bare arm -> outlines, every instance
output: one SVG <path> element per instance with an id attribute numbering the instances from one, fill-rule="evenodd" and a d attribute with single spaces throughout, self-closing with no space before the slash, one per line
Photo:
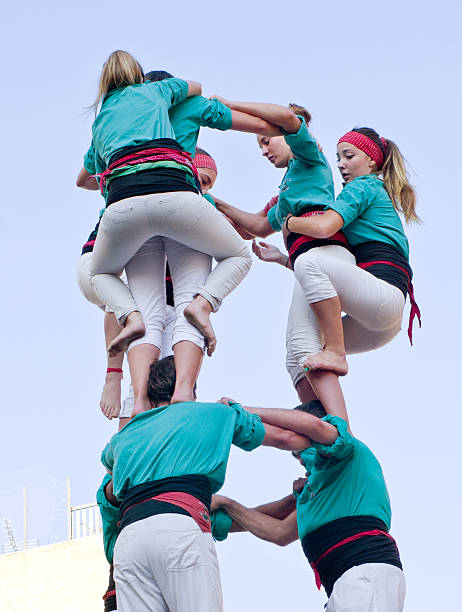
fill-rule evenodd
<path id="1" fill-rule="evenodd" d="M 270 262 L 277 263 L 286 268 L 292 270 L 292 267 L 289 256 L 285 254 L 280 251 L 277 247 L 268 243 L 261 241 L 258 243 L 253 239 L 252 245 L 252 249 L 255 255 L 261 260 L 265 262 Z"/>
<path id="2" fill-rule="evenodd" d="M 277 448 L 281 450 L 300 451 L 311 446 L 311 442 L 310 438 L 292 429 L 280 427 L 266 422 L 262 420 L 265 424 L 265 436 L 261 445 Z M 252 409 L 256 415 L 258 409 Z M 283 412 L 287 412 L 284 409 Z"/>
<path id="3" fill-rule="evenodd" d="M 233 101 L 224 101 L 232 111 L 237 111 L 253 115 L 281 128 L 288 133 L 296 133 L 300 129 L 301 121 L 293 111 L 286 107 L 278 105 L 265 103 L 237 102 Z M 277 134 L 266 134 L 271 136 Z"/>
<path id="4" fill-rule="evenodd" d="M 217 198 L 214 198 L 217 209 L 229 218 L 242 229 L 246 231 L 253 236 L 256 236 L 264 238 L 271 234 L 275 233 L 268 221 L 267 217 L 260 214 L 250 213 L 241 210 Z"/>
<path id="5" fill-rule="evenodd" d="M 188 84 L 188 92 L 187 97 L 191 97 L 197 95 L 202 95 L 202 86 L 200 83 L 192 81 L 186 81 Z"/>
<path id="6" fill-rule="evenodd" d="M 282 135 L 280 128 L 257 116 L 243 112 L 233 110 L 231 111 L 232 117 L 232 122 L 231 129 L 237 131 L 246 132 L 269 137 Z"/>
<path id="7" fill-rule="evenodd" d="M 83 166 L 78 175 L 76 182 L 77 187 L 89 190 L 98 190 L 99 186 L 97 181 Z"/>
<path id="8" fill-rule="evenodd" d="M 290 494 L 282 499 L 257 506 L 254 510 L 273 518 L 282 520 L 288 517 L 296 508 L 296 503 L 294 495 Z M 230 530 L 230 532 L 243 532 L 247 531 L 245 527 L 238 523 L 237 521 L 233 520 Z M 212 510 L 222 507 L 219 504 L 222 496 L 218 495 L 214 495 L 212 498 Z"/>
<path id="9" fill-rule="evenodd" d="M 299 217 L 291 216 L 287 221 L 286 227 L 291 232 L 309 236 L 315 238 L 328 238 L 340 230 L 344 224 L 343 219 L 340 214 L 332 210 L 327 210 L 323 215 L 315 215 L 311 217 Z"/>
<path id="10" fill-rule="evenodd" d="M 272 517 L 257 510 L 247 508 L 235 501 L 222 496 L 215 496 L 219 498 L 219 507 L 226 511 L 230 517 L 248 531 L 261 539 L 274 543 L 281 546 L 284 546 L 298 539 L 297 521 L 296 510 L 293 510 L 289 515 L 282 519 Z"/>

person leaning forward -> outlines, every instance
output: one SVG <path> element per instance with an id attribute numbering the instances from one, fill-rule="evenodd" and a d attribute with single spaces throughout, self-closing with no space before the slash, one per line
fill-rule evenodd
<path id="1" fill-rule="evenodd" d="M 389 533 L 391 518 L 390 502 L 381 466 L 368 447 L 349 433 L 346 421 L 338 417 L 326 415 L 321 403 L 316 400 L 289 410 L 245 408 L 262 418 L 263 423 L 291 429 L 311 439 L 310 448 L 294 453 L 306 470 L 306 478 L 294 481 L 294 495 L 255 509 L 249 509 L 237 502 L 221 495 L 213 495 L 212 510 L 223 509 L 234 521 L 228 525 L 230 531 L 249 531 L 261 539 L 284 546 L 300 538 L 303 550 L 314 572 L 317 586 L 323 585 L 329 598 L 326 607 L 326 612 L 402 612 L 405 598 L 405 581 L 397 545 Z"/>
<path id="2" fill-rule="evenodd" d="M 114 576 L 119 612 L 175 611 L 180 612 L 220 612 L 223 608 L 219 569 L 211 531 L 210 509 L 211 495 L 223 486 L 231 444 L 249 452 L 262 444 L 288 450 L 301 450 L 311 444 L 307 436 L 269 424 L 264 426 L 259 416 L 248 412 L 238 404 L 187 402 L 169 404 L 174 391 L 176 375 L 173 356 L 155 362 L 150 369 L 148 395 L 152 408 L 137 415 L 120 431 L 114 435 L 102 454 L 102 462 L 112 477 L 113 494 L 121 503 L 119 511 L 119 533 L 114 549 Z"/>

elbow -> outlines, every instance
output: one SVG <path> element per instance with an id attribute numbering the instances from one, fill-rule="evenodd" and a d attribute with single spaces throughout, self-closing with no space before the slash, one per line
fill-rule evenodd
<path id="1" fill-rule="evenodd" d="M 275 441 L 275 446 L 282 450 L 300 450 L 300 435 L 290 430 L 280 429 L 277 434 L 277 437 Z"/>
<path id="2" fill-rule="evenodd" d="M 280 126 L 287 132 L 293 134 L 298 132 L 300 128 L 301 122 L 299 118 L 295 115 L 293 111 L 288 108 L 281 108 L 281 115 Z"/>
<path id="3" fill-rule="evenodd" d="M 323 222 L 325 221 L 321 218 L 318 226 L 313 234 L 313 237 L 321 239 L 327 239 L 331 237 L 335 232 L 330 225 L 330 224 Z"/>
<path id="4" fill-rule="evenodd" d="M 288 545 L 294 541 L 293 537 L 283 529 L 279 529 L 281 530 L 277 530 L 275 534 L 274 533 L 273 543 L 281 547 L 284 547 Z"/>

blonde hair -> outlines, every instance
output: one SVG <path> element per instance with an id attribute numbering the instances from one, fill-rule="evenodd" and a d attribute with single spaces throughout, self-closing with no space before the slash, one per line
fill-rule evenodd
<path id="1" fill-rule="evenodd" d="M 289 109 L 295 114 L 304 118 L 308 125 L 311 120 L 311 115 L 309 111 L 305 108 L 301 106 L 294 103 L 290 103 L 289 105 Z"/>
<path id="2" fill-rule="evenodd" d="M 121 50 L 113 51 L 103 66 L 99 82 L 98 95 L 92 107 L 96 114 L 99 103 L 103 100 L 107 93 L 114 89 L 142 83 L 144 82 L 144 75 L 142 67 L 136 59 L 128 52 Z"/>
<path id="3" fill-rule="evenodd" d="M 406 222 L 422 222 L 415 211 L 416 201 L 416 193 L 409 181 L 409 175 L 407 171 L 403 157 L 397 145 L 392 140 L 385 140 L 387 146 L 383 166 L 380 171 L 382 173 L 384 185 L 392 201 L 395 208 L 404 215 Z"/>

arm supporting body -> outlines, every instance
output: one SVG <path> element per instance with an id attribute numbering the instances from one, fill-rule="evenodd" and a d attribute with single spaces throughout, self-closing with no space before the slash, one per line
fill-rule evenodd
<path id="1" fill-rule="evenodd" d="M 228 217 L 237 225 L 253 236 L 264 238 L 275 232 L 269 223 L 267 217 L 259 213 L 256 214 L 243 211 L 217 198 L 214 197 L 217 209 Z"/>
<path id="2" fill-rule="evenodd" d="M 301 121 L 289 108 L 279 105 L 264 103 L 238 102 L 228 102 L 229 108 L 233 111 L 237 111 L 249 114 L 262 119 L 281 128 L 288 133 L 296 133 L 300 129 Z M 273 136 L 278 134 L 267 134 Z"/>
<path id="3" fill-rule="evenodd" d="M 76 182 L 77 187 L 89 190 L 98 190 L 99 186 L 97 181 L 83 166 L 78 175 Z"/>
<path id="4" fill-rule="evenodd" d="M 340 230 L 344 226 L 343 218 L 336 212 L 332 210 L 328 210 L 323 215 L 316 215 L 309 217 L 299 217 L 291 216 L 287 221 L 287 228 L 292 232 L 309 236 L 315 238 L 324 239 L 328 238 Z"/>

